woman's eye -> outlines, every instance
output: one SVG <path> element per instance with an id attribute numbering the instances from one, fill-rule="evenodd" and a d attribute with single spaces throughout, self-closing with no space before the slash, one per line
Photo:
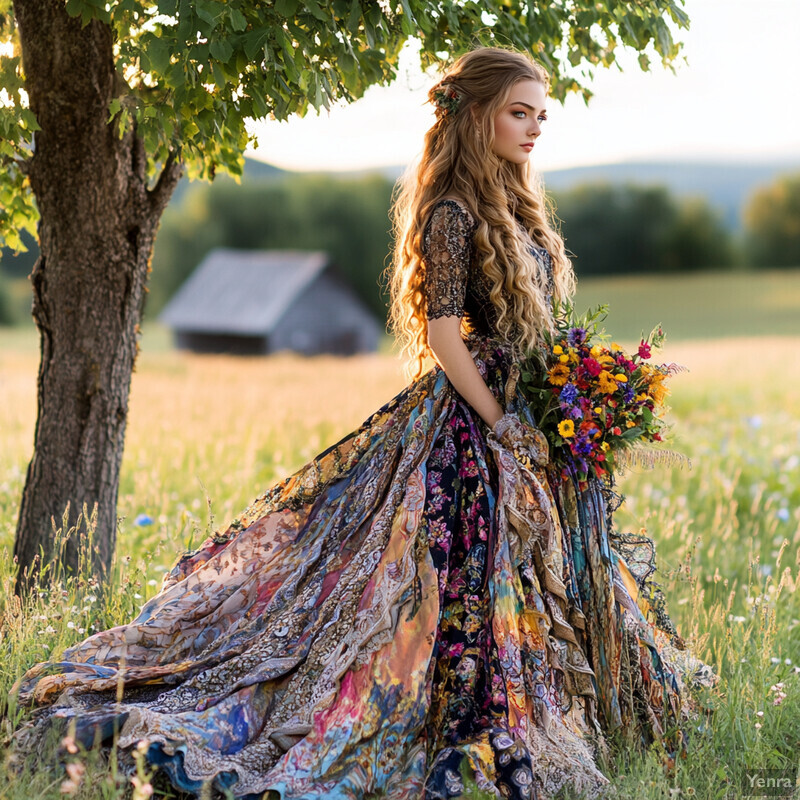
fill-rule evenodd
<path id="1" fill-rule="evenodd" d="M 538 118 L 539 123 L 540 122 L 543 122 L 547 121 L 547 117 L 545 116 L 540 115 Z"/>

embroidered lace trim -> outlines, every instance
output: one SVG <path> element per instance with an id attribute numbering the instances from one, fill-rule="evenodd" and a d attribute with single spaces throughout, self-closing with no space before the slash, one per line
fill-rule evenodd
<path id="1" fill-rule="evenodd" d="M 423 237 L 423 253 L 425 268 L 425 293 L 427 317 L 431 319 L 446 316 L 463 316 L 473 246 L 472 237 L 475 225 L 473 218 L 461 204 L 451 199 L 444 199 L 435 205 Z"/>

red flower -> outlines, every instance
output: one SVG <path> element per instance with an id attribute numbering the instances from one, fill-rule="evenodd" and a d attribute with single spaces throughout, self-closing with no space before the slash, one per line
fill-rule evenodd
<path id="1" fill-rule="evenodd" d="M 617 436 L 620 436 L 622 432 L 621 428 L 617 426 L 616 426 L 612 429 L 612 433 Z"/>
<path id="2" fill-rule="evenodd" d="M 642 339 L 638 348 L 638 354 L 640 358 L 645 359 L 649 359 L 651 356 L 651 349 L 649 344 Z"/>
<path id="3" fill-rule="evenodd" d="M 655 441 L 662 441 L 662 438 L 660 434 L 656 433 L 654 433 L 652 437 Z"/>
<path id="4" fill-rule="evenodd" d="M 598 361 L 593 358 L 585 358 L 582 363 L 588 373 L 593 377 L 597 377 L 600 373 L 602 371 L 602 367 Z"/>

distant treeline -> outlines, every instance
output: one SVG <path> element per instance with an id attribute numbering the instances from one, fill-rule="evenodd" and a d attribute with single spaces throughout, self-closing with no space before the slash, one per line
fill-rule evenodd
<path id="1" fill-rule="evenodd" d="M 318 249 L 330 252 L 341 274 L 378 315 L 386 314 L 386 298 L 380 275 L 389 261 L 391 242 L 389 211 L 393 182 L 379 175 L 348 177 L 286 173 L 278 177 L 244 180 L 241 186 L 224 177 L 211 184 L 193 184 L 166 210 L 156 242 L 146 316 L 152 319 L 210 250 L 221 246 L 246 249 Z M 753 194 L 745 211 L 742 233 L 733 233 L 723 224 L 720 214 L 703 198 L 677 197 L 664 187 L 609 184 L 590 184 L 551 194 L 559 224 L 578 276 L 659 272 L 683 272 L 703 269 L 800 267 L 800 175 L 786 176 Z M 16 315 L 3 286 L 8 279 L 28 274 L 36 257 L 35 244 L 30 253 L 15 257 L 5 252 L 0 263 L 0 323 L 12 321 Z"/>

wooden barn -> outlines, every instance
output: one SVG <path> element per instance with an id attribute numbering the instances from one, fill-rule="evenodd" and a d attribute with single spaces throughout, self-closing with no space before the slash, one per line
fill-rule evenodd
<path id="1" fill-rule="evenodd" d="M 230 249 L 217 249 L 210 252 L 164 308 L 159 319 L 173 329 L 177 347 L 197 352 L 254 355 L 289 350 L 309 355 L 325 353 L 346 355 L 377 350 L 382 330 L 381 324 L 352 291 L 336 276 L 327 253 L 295 251 L 242 251 Z"/>

